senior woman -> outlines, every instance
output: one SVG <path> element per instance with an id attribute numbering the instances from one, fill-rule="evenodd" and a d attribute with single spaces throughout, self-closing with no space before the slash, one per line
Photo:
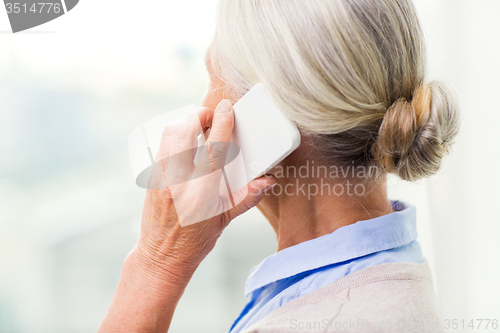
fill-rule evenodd
<path id="1" fill-rule="evenodd" d="M 410 182 L 435 174 L 458 131 L 458 111 L 453 93 L 446 85 L 436 82 L 424 84 L 425 48 L 421 29 L 411 0 L 220 0 L 215 38 L 207 55 L 210 83 L 198 116 L 203 128 L 211 128 L 208 142 L 229 142 L 234 122 L 233 104 L 257 83 L 262 82 L 274 100 L 298 127 L 303 138 L 300 147 L 265 176 L 251 182 L 246 191 L 237 192 L 242 202 L 219 216 L 181 228 L 169 189 L 148 190 L 143 213 L 141 235 L 137 245 L 124 261 L 122 274 L 112 303 L 99 332 L 167 332 L 177 304 L 196 268 L 213 248 L 218 238 L 231 220 L 257 205 L 277 233 L 278 249 L 251 272 L 245 289 L 250 299 L 232 325 L 228 324 L 229 332 L 348 331 L 384 331 L 394 329 L 428 331 L 442 331 L 428 266 L 416 239 L 415 208 L 402 202 L 388 200 L 385 174 L 392 173 Z M 191 207 L 197 210 L 210 209 L 205 202 L 215 198 L 193 189 Z M 311 166 L 328 168 L 328 174 L 317 172 L 314 177 L 302 177 L 287 171 Z M 167 147 L 174 140 L 192 140 L 197 133 L 186 131 L 183 135 L 166 133 L 161 144 Z M 314 196 L 302 190 L 312 184 L 324 190 Z M 224 150 L 213 151 L 213 159 L 224 160 Z"/>

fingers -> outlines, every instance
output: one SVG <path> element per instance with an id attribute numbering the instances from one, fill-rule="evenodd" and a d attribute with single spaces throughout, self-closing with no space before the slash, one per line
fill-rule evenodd
<path id="1" fill-rule="evenodd" d="M 207 144 L 204 148 L 200 155 L 196 169 L 196 177 L 202 176 L 223 168 L 225 164 L 227 153 L 229 149 L 234 123 L 234 111 L 231 102 L 228 100 L 222 100 L 219 104 L 213 114 L 213 119 L 211 119 L 211 125 L 210 134 L 207 140 Z"/>
<path id="2" fill-rule="evenodd" d="M 211 122 L 213 117 L 213 113 L 214 111 L 207 108 L 198 108 L 196 113 L 199 115 L 197 122 L 195 117 L 191 115 L 195 112 L 192 112 L 185 116 L 186 112 L 184 108 L 173 112 L 181 113 L 178 112 L 182 110 L 183 118 L 179 120 L 164 127 L 162 133 L 161 138 L 159 144 L 159 148 L 156 156 L 155 161 L 161 160 L 173 154 L 169 153 L 171 142 L 176 134 L 176 133 L 187 134 L 184 127 L 183 131 L 180 127 L 184 126 L 190 129 L 189 125 L 189 121 L 195 124 L 199 124 L 199 127 L 205 128 L 211 126 Z M 198 127 L 194 127 L 195 131 Z"/>
<path id="3" fill-rule="evenodd" d="M 214 113 L 215 111 L 211 109 L 203 107 L 204 108 L 200 108 L 198 113 L 199 117 L 200 123 L 203 129 L 206 129 L 212 126 L 212 122 L 214 115 Z"/>
<path id="4" fill-rule="evenodd" d="M 244 213 L 258 204 L 262 199 L 265 193 L 269 190 L 275 185 L 276 185 L 277 181 L 274 177 L 263 176 L 250 182 L 247 187 L 241 190 L 234 193 L 233 196 L 235 202 L 240 202 L 237 206 L 229 211 L 229 216 L 231 220 Z M 245 198 L 241 201 L 241 199 L 241 197 Z"/>
<path id="5" fill-rule="evenodd" d="M 188 180 L 194 169 L 194 165 L 193 161 L 198 145 L 198 141 L 197 137 L 202 134 L 205 127 L 210 125 L 213 112 L 205 107 L 189 114 L 183 119 L 165 129 L 163 139 L 166 141 L 161 143 L 167 147 L 168 153 L 168 167 L 167 176 L 170 178 L 171 184 L 177 184 Z"/>
<path id="6" fill-rule="evenodd" d="M 230 142 L 232 132 L 234 124 L 234 117 L 233 106 L 229 100 L 222 100 L 216 108 L 212 122 L 212 127 L 208 141 L 213 142 Z"/>

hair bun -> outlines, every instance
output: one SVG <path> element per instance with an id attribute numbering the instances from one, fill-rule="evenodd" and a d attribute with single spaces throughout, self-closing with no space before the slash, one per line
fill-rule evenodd
<path id="1" fill-rule="evenodd" d="M 442 158 L 450 151 L 453 140 L 459 131 L 459 113 L 456 99 L 450 88 L 439 82 L 434 82 L 428 85 L 422 85 L 414 91 L 412 100 L 408 101 L 403 98 L 399 99 L 387 110 L 380 127 L 377 139 L 372 148 L 372 152 L 378 164 L 383 170 L 397 175 L 404 180 L 413 181 L 433 175 L 439 170 Z"/>

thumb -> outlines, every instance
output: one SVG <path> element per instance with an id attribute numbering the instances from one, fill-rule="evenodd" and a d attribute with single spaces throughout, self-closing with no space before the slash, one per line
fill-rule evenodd
<path id="1" fill-rule="evenodd" d="M 277 180 L 273 177 L 264 176 L 250 182 L 246 187 L 232 194 L 235 202 L 241 201 L 238 205 L 229 211 L 229 215 L 231 220 L 244 213 L 258 204 L 261 200 L 267 191 L 269 191 L 273 186 L 277 184 Z"/>

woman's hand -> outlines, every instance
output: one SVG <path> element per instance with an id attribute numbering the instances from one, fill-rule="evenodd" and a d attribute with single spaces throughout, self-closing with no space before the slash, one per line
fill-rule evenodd
<path id="1" fill-rule="evenodd" d="M 156 160 L 164 163 L 158 164 L 158 174 L 153 176 L 166 178 L 166 190 L 148 190 L 143 211 L 141 237 L 134 254 L 147 265 L 155 265 L 167 273 L 181 276 L 197 267 L 214 246 L 216 241 L 231 220 L 258 204 L 264 194 L 264 190 L 275 183 L 274 179 L 263 177 L 250 183 L 248 188 L 241 189 L 232 195 L 233 201 L 239 204 L 231 209 L 231 198 L 220 194 L 219 189 L 234 122 L 234 113 L 231 103 L 227 100 L 223 100 L 214 111 L 204 108 L 165 130 Z M 197 138 L 205 128 L 211 128 L 206 147 L 202 152 L 196 166 L 192 163 L 198 142 Z"/>
<path id="2" fill-rule="evenodd" d="M 215 111 L 204 108 L 198 111 L 197 117 L 189 117 L 165 130 L 157 159 L 158 172 L 152 176 L 151 182 L 158 181 L 158 176 L 167 187 L 163 189 L 148 189 L 142 219 L 141 235 L 138 244 L 125 260 L 121 278 L 112 304 L 100 329 L 101 332 L 118 331 L 163 332 L 167 331 L 176 305 L 196 268 L 213 248 L 218 238 L 231 220 L 258 204 L 267 189 L 273 186 L 277 180 L 272 178 L 262 177 L 251 182 L 247 187 L 232 194 L 232 197 L 219 194 L 219 186 L 234 123 L 234 111 L 229 100 L 222 100 Z M 201 154 L 197 164 L 193 163 L 195 149 L 197 145 L 197 136 L 207 128 L 211 129 L 207 142 L 206 154 Z M 197 222 L 203 217 L 207 217 L 202 222 Z M 232 202 L 237 203 L 233 208 Z"/>

